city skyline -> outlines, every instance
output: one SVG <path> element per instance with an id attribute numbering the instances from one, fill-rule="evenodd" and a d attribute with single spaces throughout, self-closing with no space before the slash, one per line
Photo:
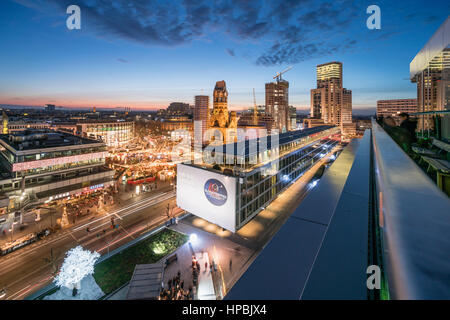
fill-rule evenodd
<path id="1" fill-rule="evenodd" d="M 55 301 L 148 301 L 166 316 L 231 318 L 256 317 L 278 318 L 279 311 L 300 310 L 296 304 L 314 300 L 336 301 L 449 300 L 450 204 L 450 20 L 449 1 L 295 0 L 76 0 L 0 0 L 0 204 L 0 300 Z M 159 301 L 178 300 L 176 307 Z"/>
<path id="2" fill-rule="evenodd" d="M 0 68 L 7 76 L 0 80 L 0 104 L 42 106 L 48 102 L 60 106 L 85 108 L 90 107 L 105 108 L 130 107 L 134 110 L 156 110 L 167 106 L 170 102 L 179 101 L 193 104 L 195 95 L 212 95 L 214 82 L 223 79 L 228 83 L 230 110 L 243 110 L 253 105 L 252 91 L 254 87 L 258 106 L 264 102 L 264 83 L 269 82 L 276 73 L 289 65 L 294 65 L 286 79 L 290 82 L 290 104 L 300 110 L 309 110 L 309 90 L 315 83 L 315 65 L 339 60 L 345 65 L 344 86 L 353 90 L 353 109 L 374 113 L 377 99 L 412 98 L 417 90 L 408 78 L 409 63 L 437 27 L 445 20 L 449 5 L 443 1 L 437 1 L 432 13 L 424 1 L 412 1 L 407 5 L 379 1 L 382 17 L 381 30 L 369 30 L 366 26 L 366 7 L 372 3 L 362 1 L 356 5 L 348 1 L 337 1 L 332 4 L 322 2 L 294 1 L 272 8 L 266 3 L 260 8 L 254 4 L 221 2 L 215 5 L 182 3 L 183 13 L 174 14 L 176 20 L 167 22 L 179 27 L 153 33 L 150 27 L 165 22 L 153 20 L 152 9 L 163 17 L 168 8 L 161 3 L 153 9 L 139 2 L 134 7 L 110 6 L 102 9 L 85 1 L 79 1 L 82 18 L 81 30 L 68 30 L 65 25 L 67 17 L 65 10 L 69 2 L 15 0 L 2 2 L 0 15 L 3 43 L 8 50 L 2 50 Z M 284 19 L 283 23 L 270 27 L 274 19 Z M 18 42 L 17 37 L 29 38 L 28 42 Z M 328 19 L 327 26 L 316 15 Z M 214 13 L 218 5 L 224 14 Z"/>

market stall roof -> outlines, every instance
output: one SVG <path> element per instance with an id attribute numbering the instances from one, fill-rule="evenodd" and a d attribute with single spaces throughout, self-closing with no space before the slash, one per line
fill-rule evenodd
<path id="1" fill-rule="evenodd" d="M 153 300 L 158 299 L 162 286 L 164 268 L 162 263 L 158 263 L 154 264 L 146 264 L 136 265 L 133 275 L 130 281 L 127 296 L 127 300 Z"/>

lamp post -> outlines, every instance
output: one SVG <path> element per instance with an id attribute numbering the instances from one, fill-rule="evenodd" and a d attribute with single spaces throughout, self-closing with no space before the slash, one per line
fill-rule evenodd
<path id="1" fill-rule="evenodd" d="M 11 243 L 13 241 L 13 237 L 14 227 L 14 220 L 13 223 L 11 225 Z"/>
<path id="2" fill-rule="evenodd" d="M 106 238 L 105 236 L 105 241 L 107 244 L 107 253 L 109 256 L 109 247 L 110 243 Z"/>

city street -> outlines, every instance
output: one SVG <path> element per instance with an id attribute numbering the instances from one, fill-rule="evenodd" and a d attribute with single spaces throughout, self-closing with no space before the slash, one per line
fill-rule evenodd
<path id="1" fill-rule="evenodd" d="M 6 296 L 2 299 L 22 299 L 33 292 L 50 283 L 52 277 L 53 265 L 58 265 L 62 262 L 65 252 L 76 245 L 80 245 L 90 250 L 95 250 L 102 254 L 114 249 L 133 239 L 144 232 L 168 219 L 167 212 L 168 204 L 172 214 L 180 214 L 180 210 L 172 210 L 175 206 L 175 192 L 169 187 L 149 194 L 144 194 L 122 202 L 122 206 L 107 213 L 79 221 L 73 226 L 59 231 L 43 239 L 0 258 L 0 287 L 6 287 Z M 119 225 L 119 228 L 112 229 L 112 217 L 115 225 Z"/>

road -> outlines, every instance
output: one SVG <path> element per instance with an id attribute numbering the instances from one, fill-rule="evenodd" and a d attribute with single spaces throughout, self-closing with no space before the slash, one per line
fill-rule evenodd
<path id="1" fill-rule="evenodd" d="M 19 300 L 50 283 L 52 278 L 52 264 L 50 257 L 52 248 L 56 263 L 60 265 L 66 252 L 71 248 L 80 245 L 87 249 L 96 251 L 103 254 L 118 247 L 135 238 L 146 231 L 168 219 L 166 214 L 168 203 L 172 209 L 175 203 L 175 190 L 154 193 L 144 199 L 140 199 L 102 215 L 95 216 L 86 221 L 81 222 L 67 229 L 58 232 L 42 240 L 36 242 L 0 258 L 0 288 L 6 287 L 6 296 L 2 299 Z M 111 217 L 120 226 L 117 230 L 111 228 Z M 85 229 L 89 228 L 89 232 Z"/>

